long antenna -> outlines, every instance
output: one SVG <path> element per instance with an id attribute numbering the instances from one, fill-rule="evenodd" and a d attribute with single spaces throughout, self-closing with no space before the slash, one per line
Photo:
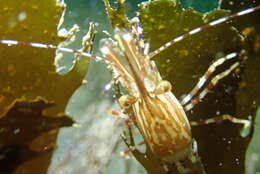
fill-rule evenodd
<path id="1" fill-rule="evenodd" d="M 90 58 L 97 60 L 95 61 L 99 61 L 106 60 L 102 57 L 93 55 L 87 52 L 85 52 L 77 50 L 64 47 L 54 45 L 50 44 L 45 44 L 33 42 L 18 41 L 14 40 L 9 40 L 1 39 L 0 42 L 0 44 L 9 45 L 7 46 L 19 45 L 23 45 L 38 48 L 52 49 L 57 50 L 64 52 L 66 52 L 76 54 Z"/>
<path id="2" fill-rule="evenodd" d="M 201 27 L 196 28 L 192 30 L 185 34 L 181 35 L 170 41 L 166 43 L 154 51 L 148 54 L 148 58 L 151 58 L 158 54 L 177 43 L 186 38 L 190 37 L 190 36 L 205 30 L 213 26 L 223 23 L 227 21 L 235 18 L 241 16 L 254 12 L 260 9 L 260 6 L 256 6 L 258 7 L 253 7 L 239 12 L 232 15 L 221 18 L 213 21 Z M 4 39 L 0 39 L 0 44 L 9 45 L 7 46 L 18 45 L 22 45 L 39 48 L 52 49 L 59 50 L 63 52 L 73 53 L 76 54 L 84 56 L 90 58 L 94 59 L 97 61 L 106 60 L 102 57 L 93 55 L 87 52 L 85 52 L 64 47 L 54 45 L 50 44 L 45 44 L 33 42 L 20 41 Z"/>
<path id="3" fill-rule="evenodd" d="M 258 10 L 260 10 L 260 6 L 256 6 L 258 7 L 253 7 L 236 13 L 225 17 L 220 18 L 202 26 L 197 28 L 195 28 L 184 34 L 179 36 L 172 40 L 166 43 L 154 51 L 150 53 L 149 52 L 148 58 L 151 58 L 165 50 L 170 47 L 184 39 L 190 37 L 190 36 L 205 30 L 213 26 L 215 26 L 219 24 L 221 24 L 227 21 L 235 18 L 241 16 L 254 12 Z"/>

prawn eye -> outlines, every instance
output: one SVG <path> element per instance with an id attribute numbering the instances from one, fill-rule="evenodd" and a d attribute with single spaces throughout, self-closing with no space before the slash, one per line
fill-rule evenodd
<path id="1" fill-rule="evenodd" d="M 155 90 L 154 93 L 158 95 L 159 94 L 161 94 L 171 91 L 172 87 L 171 83 L 169 81 L 163 80 L 161 81 L 160 81 Z"/>
<path id="2" fill-rule="evenodd" d="M 137 98 L 133 96 L 125 95 L 121 96 L 119 99 L 119 103 L 121 107 L 126 109 L 132 106 L 137 100 Z"/>

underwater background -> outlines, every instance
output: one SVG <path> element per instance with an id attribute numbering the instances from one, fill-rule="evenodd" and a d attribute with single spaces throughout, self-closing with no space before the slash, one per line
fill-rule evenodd
<path id="1" fill-rule="evenodd" d="M 57 118 L 61 120 L 50 120 L 39 123 L 38 129 L 44 128 L 52 122 L 54 126 L 47 129 L 40 130 L 37 136 L 33 129 L 19 138 L 24 139 L 33 132 L 32 138 L 23 144 L 24 140 L 7 140 L 7 123 L 13 123 L 5 120 L 12 109 L 7 109 L 6 116 L 1 117 L 0 121 L 2 134 L 1 139 L 1 155 L 13 149 L 15 153 L 0 163 L 0 174 L 21 173 L 81 174 L 86 173 L 93 174 L 97 173 L 110 174 L 114 173 L 131 174 L 143 174 L 147 173 L 143 166 L 138 163 L 131 154 L 129 159 L 125 159 L 119 155 L 121 151 L 127 149 L 120 137 L 120 133 L 124 130 L 124 122 L 106 113 L 108 109 L 120 110 L 112 89 L 106 88 L 111 80 L 111 75 L 104 64 L 90 60 L 88 67 L 81 75 L 69 77 L 68 84 L 75 83 L 72 89 L 65 83 L 61 84 L 59 90 L 53 90 L 48 85 L 55 85 L 55 80 L 51 82 L 45 82 L 47 88 L 44 92 L 54 96 L 60 90 L 70 91 L 65 100 L 63 98 L 66 118 L 59 115 L 60 112 L 49 112 L 55 116 L 50 118 Z M 214 60 L 213 56 L 226 54 L 241 47 L 250 50 L 250 55 L 248 63 L 242 70 L 241 78 L 229 78 L 216 87 L 216 90 L 209 94 L 202 103 L 195 107 L 192 113 L 188 113 L 192 120 L 209 118 L 218 112 L 223 113 L 227 112 L 239 117 L 244 118 L 257 115 L 254 131 L 247 138 L 241 138 L 240 134 L 241 126 L 226 122 L 220 124 L 197 127 L 192 129 L 195 138 L 198 142 L 200 155 L 207 173 L 245 173 L 252 174 L 260 172 L 260 161 L 258 142 L 260 138 L 258 122 L 260 116 L 260 110 L 255 114 L 260 101 L 259 88 L 260 71 L 259 64 L 259 24 L 256 19 L 259 18 L 259 11 L 246 17 L 239 18 L 235 24 L 242 32 L 244 28 L 251 27 L 255 28 L 253 34 L 248 36 L 248 42 L 244 45 L 224 45 L 222 50 L 218 50 L 211 54 L 201 48 L 202 53 L 193 53 L 199 57 L 206 56 L 210 58 L 206 60 L 202 58 L 196 62 L 186 59 L 179 65 L 170 62 L 167 68 L 164 63 L 168 57 L 158 58 L 157 64 L 161 70 L 162 76 L 172 82 L 174 92 L 178 98 L 187 93 Z M 74 24 L 78 24 L 81 30 L 76 35 L 75 42 L 66 46 L 72 48 L 79 48 L 81 44 L 81 38 L 87 33 L 90 21 L 94 23 L 96 32 L 92 47 L 92 54 L 99 55 L 99 40 L 108 36 L 105 31 L 113 36 L 113 29 L 107 16 L 103 2 L 99 0 L 66 0 L 66 10 L 63 23 L 60 28 L 66 27 L 68 31 Z M 186 8 L 191 7 L 203 13 L 219 8 L 219 1 L 182 0 L 182 6 Z M 256 1 L 242 1 L 236 2 L 223 0 L 221 8 L 229 9 L 234 12 L 260 4 Z M 58 60 L 59 67 L 56 71 L 64 76 L 75 67 L 74 55 L 64 54 L 63 58 Z M 135 17 L 141 0 L 126 0 L 126 13 L 129 18 Z M 209 47 L 216 49 L 214 45 L 221 45 L 226 42 L 223 31 L 226 29 L 218 29 L 223 33 L 222 42 L 210 42 L 196 36 L 194 41 L 190 40 L 191 46 L 201 41 Z M 35 106 L 37 111 L 41 108 L 49 107 L 48 102 L 42 104 L 40 99 L 29 106 L 32 111 Z M 0 61 L 9 60 L 7 48 L 0 46 Z M 7 27 L 0 27 L 6 33 L 2 34 L 3 38 L 14 39 L 11 30 L 8 35 Z M 42 42 L 41 36 L 36 36 L 29 39 L 36 42 Z M 137 143 L 143 140 L 135 129 Z M 32 63 L 37 67 L 39 62 L 39 69 L 45 70 L 39 61 Z M 18 130 L 16 125 L 8 124 L 11 130 Z M 15 82 L 19 84 L 23 84 L 22 78 L 18 77 Z M 33 122 L 29 127 L 38 126 L 33 119 L 26 122 Z M 58 44 L 53 38 L 45 43 Z M 32 1 L 24 2 L 26 6 L 32 6 Z M 28 57 L 37 58 L 38 51 Z M 9 81 L 3 71 L 1 78 Z M 15 49 L 23 51 L 27 49 L 20 46 Z M 116 1 L 110 1 L 112 6 L 116 8 Z M 246 84 L 246 88 L 241 88 L 241 81 Z M 81 84 L 80 78 L 86 80 L 86 84 Z M 18 102 L 19 106 L 11 105 L 15 107 L 26 107 Z M 156 39 L 151 38 L 151 43 L 157 43 Z M 139 151 L 145 151 L 145 147 L 140 147 Z M 8 86 L 1 82 L 1 88 Z M 53 135 L 53 130 L 57 136 L 56 140 Z M 21 160 L 15 160 L 20 154 Z M 30 22 L 37 24 L 37 19 Z M 37 117 L 38 112 L 31 112 Z M 27 68 L 23 67 L 22 71 L 26 72 Z M 171 55 L 175 61 L 179 59 Z M 83 62 L 82 64 L 87 66 L 88 62 Z M 195 73 L 191 72 L 190 68 L 194 69 Z M 21 110 L 17 109 L 20 117 Z M 31 34 L 24 34 L 27 38 Z M 167 39 L 174 39 L 174 35 Z M 27 127 L 27 123 L 20 123 Z M 21 58 L 15 61 L 20 63 Z M 41 81 L 46 81 L 45 76 Z M 46 145 L 46 140 L 51 138 Z M 67 128 L 57 129 L 64 126 Z M 189 43 L 183 45 L 188 47 Z M 46 12 L 49 6 L 46 5 Z M 212 28 L 213 32 L 218 31 Z M 179 69 L 184 69 L 181 73 Z M 51 101 L 56 99 L 47 99 Z M 77 77 L 78 81 L 74 82 Z"/>

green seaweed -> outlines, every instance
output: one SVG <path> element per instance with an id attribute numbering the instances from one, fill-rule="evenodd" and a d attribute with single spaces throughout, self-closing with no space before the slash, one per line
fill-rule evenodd
<path id="1" fill-rule="evenodd" d="M 0 87 L 1 92 L 0 99 L 0 114 L 1 116 L 9 110 L 9 109 L 16 100 L 32 101 L 39 96 L 50 102 L 57 104 L 54 107 L 50 108 L 45 111 L 46 115 L 57 115 L 63 113 L 67 103 L 73 92 L 80 86 L 85 75 L 88 62 L 86 59 L 79 59 L 72 70 L 68 73 L 64 75 L 59 75 L 56 71 L 56 67 L 54 66 L 55 50 L 50 50 L 20 46 L 10 47 L 1 45 L 0 50 L 1 53 L 0 58 L 1 62 Z M 1 23 L 0 28 L 1 38 L 5 38 L 17 40 L 56 44 L 60 43 L 63 40 L 56 34 L 64 6 L 56 4 L 55 0 L 44 1 L 28 0 L 18 4 L 17 6 L 17 1 L 4 1 L 1 5 L 2 14 L 0 18 Z M 81 66 L 85 67 L 84 69 L 80 68 Z M 26 19 L 19 19 L 24 17 Z"/>
<path id="2" fill-rule="evenodd" d="M 115 27 L 122 28 L 127 28 L 131 25 L 130 24 L 127 18 L 125 10 L 125 0 L 118 0 L 117 5 L 118 5 L 117 9 L 115 9 L 111 8 L 110 4 L 108 0 L 103 0 L 104 3 L 106 8 L 107 14 L 109 18 L 113 28 L 117 28 Z"/>
<path id="3" fill-rule="evenodd" d="M 260 171 L 260 165 L 259 167 L 260 159 L 260 148 L 259 144 L 260 136 L 259 130 L 260 132 L 260 108 L 259 106 L 256 113 L 255 124 L 254 133 L 251 141 L 246 152 L 246 156 L 245 163 L 246 166 L 245 171 L 246 174 L 258 174 Z"/>
<path id="4" fill-rule="evenodd" d="M 35 48 L 28 47 L 24 45 L 9 47 L 6 45 L 0 45 L 0 131 L 0 152 L 3 157 L 8 150 L 8 154 L 5 158 L 1 158 L 0 173 L 4 172 L 5 174 L 12 173 L 46 173 L 55 144 L 57 134 L 60 127 L 71 126 L 74 122 L 63 113 L 67 104 L 74 91 L 81 85 L 87 70 L 88 60 L 84 58 L 78 58 L 70 72 L 64 75 L 58 74 L 54 64 L 55 56 L 55 50 Z M 63 11 L 65 7 L 63 3 L 58 3 L 54 0 L 43 1 L 29 0 L 18 2 L 13 0 L 11 1 L 2 1 L 0 7 L 1 14 L 0 17 L 0 31 L 1 39 L 8 39 L 31 42 L 38 42 L 57 45 L 68 38 L 60 37 L 57 33 L 61 24 Z M 94 35 L 92 30 L 87 41 L 92 42 Z M 83 49 L 87 51 L 91 51 L 91 45 L 85 45 Z"/>

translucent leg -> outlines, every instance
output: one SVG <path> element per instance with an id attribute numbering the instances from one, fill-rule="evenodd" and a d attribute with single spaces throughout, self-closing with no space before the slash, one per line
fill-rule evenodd
<path id="1" fill-rule="evenodd" d="M 238 56 L 238 54 L 236 53 L 232 53 L 222 58 L 213 63 L 209 68 L 205 74 L 201 77 L 199 81 L 189 94 L 184 97 L 181 101 L 181 103 L 184 107 L 185 112 L 190 110 L 204 98 L 208 92 L 212 90 L 217 84 L 220 80 L 227 76 L 240 65 L 241 62 L 246 60 L 247 58 L 245 55 L 242 60 L 234 63 L 226 70 L 219 74 L 218 74 L 211 79 L 207 85 L 206 86 L 206 82 L 210 79 L 216 68 L 216 67 L 221 65 L 228 60 L 229 60 L 237 56 Z M 245 54 L 246 53 L 242 50 L 239 55 L 240 55 L 241 56 Z M 205 86 L 205 87 L 203 90 L 202 87 Z"/>
<path id="2" fill-rule="evenodd" d="M 205 125 L 214 123 L 218 123 L 222 121 L 227 120 L 231 121 L 232 123 L 241 124 L 243 125 L 243 127 L 240 133 L 241 136 L 244 137 L 248 136 L 250 132 L 251 128 L 253 124 L 252 123 L 251 117 L 250 115 L 248 120 L 243 119 L 239 119 L 235 117 L 225 114 L 220 116 L 204 120 L 194 121 L 192 121 L 190 122 L 191 126 Z"/>

